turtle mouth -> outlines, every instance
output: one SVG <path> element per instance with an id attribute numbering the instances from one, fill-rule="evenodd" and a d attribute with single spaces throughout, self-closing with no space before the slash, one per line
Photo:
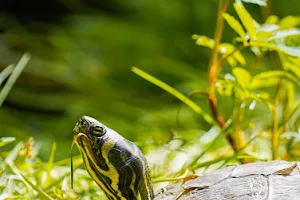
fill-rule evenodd
<path id="1" fill-rule="evenodd" d="M 86 135 L 88 131 L 89 127 L 87 122 L 85 121 L 79 120 L 81 121 L 77 122 L 73 130 L 74 134 L 77 135 L 80 133 L 84 133 Z"/>
<path id="2" fill-rule="evenodd" d="M 80 130 L 78 123 L 77 123 L 74 128 L 73 131 L 74 134 L 76 135 L 80 133 L 80 132 L 79 128 Z"/>
<path id="3" fill-rule="evenodd" d="M 84 133 L 80 132 L 75 134 L 73 139 L 73 143 L 77 143 L 75 144 L 81 148 L 84 146 L 83 143 L 87 144 L 91 144 L 90 143 L 88 136 Z"/>

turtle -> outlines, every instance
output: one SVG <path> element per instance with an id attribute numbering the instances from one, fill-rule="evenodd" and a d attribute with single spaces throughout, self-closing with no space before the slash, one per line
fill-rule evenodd
<path id="1" fill-rule="evenodd" d="M 108 127 L 91 117 L 83 116 L 76 124 L 73 130 L 75 134 L 74 140 L 82 156 L 85 167 L 92 178 L 99 186 L 105 194 L 109 200 L 135 200 L 139 199 L 146 200 L 230 200 L 287 200 L 300 199 L 300 181 L 299 162 L 276 161 L 249 163 L 241 165 L 228 166 L 224 168 L 216 170 L 184 182 L 171 183 L 162 191 L 155 195 L 154 194 L 151 182 L 149 168 L 145 157 L 140 149 L 133 143 L 122 136 L 112 129 Z"/>
<path id="2" fill-rule="evenodd" d="M 135 144 L 123 137 L 115 131 L 106 126 L 95 119 L 87 116 L 82 116 L 76 124 L 73 130 L 75 134 L 74 140 L 82 156 L 85 167 L 90 175 L 103 191 L 109 200 L 136 200 L 140 198 L 143 200 L 152 200 L 154 196 L 147 161 L 140 149 Z"/>

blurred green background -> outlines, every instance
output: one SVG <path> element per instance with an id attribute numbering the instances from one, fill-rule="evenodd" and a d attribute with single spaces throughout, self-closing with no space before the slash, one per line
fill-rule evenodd
<path id="1" fill-rule="evenodd" d="M 57 159 L 68 157 L 73 136 L 72 129 L 79 118 L 83 115 L 92 116 L 136 143 L 146 152 L 166 143 L 172 136 L 176 115 L 180 102 L 172 96 L 131 72 L 131 66 L 135 66 L 166 82 L 185 94 L 196 89 L 205 90 L 207 86 L 207 67 L 211 50 L 201 47 L 197 47 L 191 38 L 192 34 L 200 34 L 213 37 L 218 0 L 143 0 L 130 0 L 126 1 L 114 0 L 105 0 L 99 1 L 87 0 L 15 1 L 0 1 L 0 71 L 12 63 L 16 63 L 25 52 L 32 54 L 32 58 L 10 93 L 0 111 L 0 136 L 14 136 L 19 140 L 25 140 L 32 135 L 41 144 L 40 157 L 48 158 L 53 141 L 57 142 Z M 210 127 L 201 117 L 185 106 L 180 115 L 180 124 L 177 135 L 187 139 L 198 133 L 206 132 Z M 272 0 L 273 13 L 280 17 L 300 14 L 300 0 Z M 255 5 L 247 4 L 247 9 L 258 22 L 263 22 L 261 8 Z M 226 25 L 223 40 L 231 43 L 236 34 Z M 206 98 L 201 96 L 194 99 L 204 110 L 209 111 Z M 231 105 L 229 101 L 220 101 L 220 111 L 226 116 L 226 112 Z M 247 63 L 254 62 L 249 52 Z M 228 13 L 234 13 L 231 4 Z M 259 119 L 266 119 L 262 113 Z M 257 112 L 263 113 L 258 108 Z"/>

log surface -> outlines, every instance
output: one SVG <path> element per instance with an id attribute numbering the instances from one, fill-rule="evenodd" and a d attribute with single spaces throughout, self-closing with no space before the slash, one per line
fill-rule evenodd
<path id="1" fill-rule="evenodd" d="M 197 178 L 188 181 L 183 184 L 179 183 L 171 184 L 167 186 L 166 191 L 159 193 L 153 200 L 176 200 L 174 199 L 183 200 L 300 200 L 300 162 L 273 161 L 271 162 L 265 162 L 251 163 L 238 166 L 230 166 L 208 173 Z"/>

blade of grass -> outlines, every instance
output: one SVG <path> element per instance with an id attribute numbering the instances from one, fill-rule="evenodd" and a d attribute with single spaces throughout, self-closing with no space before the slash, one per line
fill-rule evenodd
<path id="1" fill-rule="evenodd" d="M 12 196 L 9 196 L 9 200 L 13 200 L 14 199 L 18 200 L 22 199 L 31 200 L 30 198 L 26 197 L 25 197 L 22 195 L 16 195 Z"/>
<path id="2" fill-rule="evenodd" d="M 234 158 L 238 157 L 239 155 L 239 153 L 243 152 L 245 148 L 246 149 L 261 133 L 259 133 L 257 134 L 248 141 L 245 145 L 246 146 L 244 146 L 237 151 L 236 151 L 234 155 L 226 159 L 223 164 L 218 168 L 220 168 L 224 167 L 228 162 Z"/>
<path id="3" fill-rule="evenodd" d="M 2 85 L 2 84 L 7 77 L 12 73 L 14 69 L 14 65 L 12 64 L 8 66 L 0 73 L 0 85 Z"/>
<path id="4" fill-rule="evenodd" d="M 18 175 L 24 183 L 25 185 L 29 185 L 42 197 L 47 200 L 54 200 L 51 196 L 42 190 L 32 183 L 32 182 L 19 172 L 18 168 L 12 163 L 10 163 L 6 162 L 6 163 L 11 170 L 12 170 L 14 174 Z"/>
<path id="5" fill-rule="evenodd" d="M 15 141 L 16 138 L 14 137 L 4 137 L 0 138 L 0 147 L 4 146 L 10 143 Z"/>
<path id="6" fill-rule="evenodd" d="M 46 187 L 45 186 L 44 190 L 49 190 L 53 187 L 59 185 L 66 177 L 71 175 L 71 177 L 73 172 L 72 171 L 71 171 L 69 172 L 68 172 L 58 178 Z M 74 169 L 73 171 L 74 171 L 81 166 L 82 166 L 83 163 L 81 162 L 77 164 L 73 164 L 73 169 Z"/>
<path id="7" fill-rule="evenodd" d="M 193 160 L 189 165 L 188 167 L 192 170 L 198 169 L 196 168 L 194 167 L 196 166 L 200 166 L 198 165 L 197 164 L 198 160 L 205 154 L 210 151 L 210 150 L 216 143 L 218 141 L 223 137 L 225 137 L 232 132 L 233 127 L 231 125 L 230 120 L 229 123 L 224 126 L 220 131 L 219 135 L 215 137 L 208 147 L 206 149 L 193 159 Z"/>
<path id="8" fill-rule="evenodd" d="M 213 164 L 220 162 L 224 160 L 232 157 L 233 156 L 228 156 L 226 157 L 221 157 L 208 161 L 200 163 L 196 165 L 194 165 L 192 169 L 195 170 L 202 167 L 207 167 Z"/>
<path id="9" fill-rule="evenodd" d="M 60 160 L 54 163 L 55 166 L 63 166 L 71 164 L 70 163 L 70 158 L 65 158 L 67 159 Z M 74 162 L 72 163 L 77 162 L 76 160 L 80 160 L 80 162 L 82 162 L 82 158 L 81 155 L 76 155 L 78 156 L 73 156 L 73 160 L 74 160 L 76 161 L 72 161 Z"/>
<path id="10" fill-rule="evenodd" d="M 5 162 L 8 163 L 13 163 L 17 158 L 21 149 L 24 147 L 24 143 L 23 142 L 19 142 L 9 153 L 5 159 Z"/>
<path id="11" fill-rule="evenodd" d="M 187 97 L 181 93 L 179 91 L 168 85 L 162 81 L 143 71 L 135 67 L 130 68 L 133 72 L 141 77 L 157 86 L 171 94 L 180 100 L 188 106 L 193 110 L 203 116 L 204 119 L 209 123 L 214 125 L 217 124 L 213 118 L 200 107 L 195 103 Z"/>
<path id="12" fill-rule="evenodd" d="M 51 170 L 53 169 L 54 161 L 56 150 L 56 143 L 54 142 L 52 146 L 52 148 L 49 159 L 47 169 L 47 173 L 45 186 L 49 185 L 49 184 L 51 181 Z"/>
<path id="13" fill-rule="evenodd" d="M 3 88 L 0 93 L 0 107 L 1 107 L 4 101 L 12 88 L 14 84 L 25 67 L 29 61 L 31 57 L 31 55 L 27 53 L 25 54 L 24 54 L 14 69 L 10 77 L 9 77 L 7 82 Z"/>
<path id="14" fill-rule="evenodd" d="M 70 161 L 71 168 L 71 187 L 73 190 L 74 182 L 74 175 L 73 160 L 73 154 L 72 153 L 73 147 L 75 143 L 75 137 L 74 137 L 71 147 L 70 155 L 71 157 L 71 163 Z"/>
<path id="15" fill-rule="evenodd" d="M 185 171 L 181 176 L 170 178 L 165 178 L 155 179 L 150 182 L 154 183 L 167 182 L 175 181 L 179 181 L 184 179 L 188 176 L 189 172 L 189 170 L 185 170 Z"/>

